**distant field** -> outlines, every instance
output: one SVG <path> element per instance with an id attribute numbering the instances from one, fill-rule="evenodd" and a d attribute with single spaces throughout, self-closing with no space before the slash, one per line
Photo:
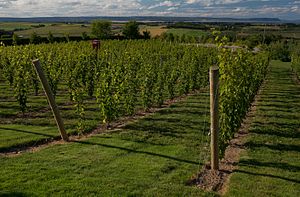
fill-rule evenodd
<path id="1" fill-rule="evenodd" d="M 180 36 L 184 34 L 188 36 L 199 36 L 207 34 L 208 33 L 201 30 L 189 29 L 169 29 L 168 28 L 167 33 L 174 33 L 172 34 Z"/>
<path id="2" fill-rule="evenodd" d="M 280 35 L 283 37 L 290 37 L 300 39 L 300 27 L 290 27 L 274 25 L 275 26 L 253 26 L 243 27 L 241 31 L 242 33 L 240 34 L 261 34 L 265 32 L 267 34 L 271 34 Z"/>
<path id="3" fill-rule="evenodd" d="M 21 22 L 20 22 L 0 22 L 0 29 L 7 31 L 12 31 L 16 29 L 24 29 L 33 28 L 32 25 L 38 25 L 38 23 Z"/>
<path id="4" fill-rule="evenodd" d="M 167 31 L 168 29 L 165 28 L 165 26 L 140 26 L 140 33 L 142 33 L 142 32 L 147 30 L 148 31 L 150 32 L 152 38 L 153 37 L 158 36 Z"/>
<path id="5" fill-rule="evenodd" d="M 48 33 L 51 32 L 54 36 L 58 37 L 62 37 L 66 35 L 64 34 L 68 34 L 71 36 L 81 36 L 83 32 L 87 32 L 85 33 L 90 34 L 91 30 L 90 25 L 74 24 L 54 24 L 43 27 L 30 29 L 22 31 L 17 31 L 16 34 L 20 36 L 27 37 L 28 37 L 34 32 L 41 36 L 48 36 Z"/>

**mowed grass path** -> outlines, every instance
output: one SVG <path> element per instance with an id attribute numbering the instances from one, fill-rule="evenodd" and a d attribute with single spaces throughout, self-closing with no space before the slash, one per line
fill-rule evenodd
<path id="1" fill-rule="evenodd" d="M 233 175 L 230 181 L 228 196 L 289 196 L 293 197 L 300 196 L 300 86 L 293 81 L 290 63 L 285 63 L 273 61 L 270 66 L 270 71 L 257 104 L 257 109 L 254 120 L 250 127 L 250 136 L 246 144 L 247 151 L 242 156 L 239 163 L 239 169 Z"/>
<path id="2" fill-rule="evenodd" d="M 205 92 L 194 96 L 190 96 L 185 100 L 174 104 L 169 107 L 136 122 L 129 124 L 122 129 L 113 131 L 109 133 L 97 135 L 82 141 L 59 144 L 47 147 L 35 152 L 28 152 L 15 157 L 0 157 L 0 195 L 39 196 L 214 196 L 214 193 L 206 193 L 195 187 L 187 185 L 188 180 L 195 174 L 209 158 L 209 143 L 207 134 L 209 130 L 209 94 Z"/>

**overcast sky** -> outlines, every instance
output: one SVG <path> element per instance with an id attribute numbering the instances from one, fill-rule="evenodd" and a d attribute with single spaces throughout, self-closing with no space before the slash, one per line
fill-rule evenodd
<path id="1" fill-rule="evenodd" d="M 277 17 L 283 19 L 300 19 L 300 0 L 177 0 L 173 1 L 153 0 L 152 1 L 148 0 L 0 0 L 0 17 L 25 17 L 58 16 L 148 16 L 180 16 L 215 17 Z"/>

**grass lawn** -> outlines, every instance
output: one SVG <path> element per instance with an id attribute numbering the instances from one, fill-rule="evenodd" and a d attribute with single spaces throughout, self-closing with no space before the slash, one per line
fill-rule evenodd
<path id="1" fill-rule="evenodd" d="M 232 176 L 230 182 L 228 196 L 300 196 L 300 86 L 295 83 L 292 79 L 291 67 L 290 63 L 284 63 L 277 61 L 272 61 L 270 68 L 270 72 L 261 93 L 260 98 L 257 103 L 257 109 L 254 120 L 250 127 L 250 136 L 246 144 L 247 150 L 241 157 L 239 164 L 239 168 Z"/>
<path id="2" fill-rule="evenodd" d="M 159 196 L 216 196 L 212 193 L 206 193 L 192 186 L 186 184 L 192 175 L 196 173 L 209 158 L 208 137 L 209 126 L 207 123 L 209 119 L 209 94 L 205 92 L 194 96 L 190 96 L 186 99 L 145 118 L 127 125 L 120 130 L 116 130 L 105 134 L 100 134 L 85 140 L 50 146 L 36 152 L 25 153 L 16 157 L 0 157 L 0 195 L 41 196 L 57 195 L 64 196 Z"/>

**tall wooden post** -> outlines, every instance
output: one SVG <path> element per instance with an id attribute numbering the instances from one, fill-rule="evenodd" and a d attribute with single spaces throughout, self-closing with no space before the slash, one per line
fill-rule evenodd
<path id="1" fill-rule="evenodd" d="M 219 86 L 219 68 L 216 66 L 214 66 L 210 68 L 210 103 L 211 123 L 211 169 L 214 170 L 219 170 L 218 142 L 219 126 L 218 104 L 219 90 L 218 92 Z"/>
<path id="2" fill-rule="evenodd" d="M 39 77 L 42 84 L 44 90 L 46 94 L 47 99 L 52 110 L 55 120 L 60 132 L 61 136 L 64 141 L 69 141 L 68 135 L 66 133 L 64 126 L 64 124 L 57 106 L 51 89 L 44 73 L 41 67 L 40 62 L 38 59 L 37 60 L 33 60 L 32 62 Z"/>

